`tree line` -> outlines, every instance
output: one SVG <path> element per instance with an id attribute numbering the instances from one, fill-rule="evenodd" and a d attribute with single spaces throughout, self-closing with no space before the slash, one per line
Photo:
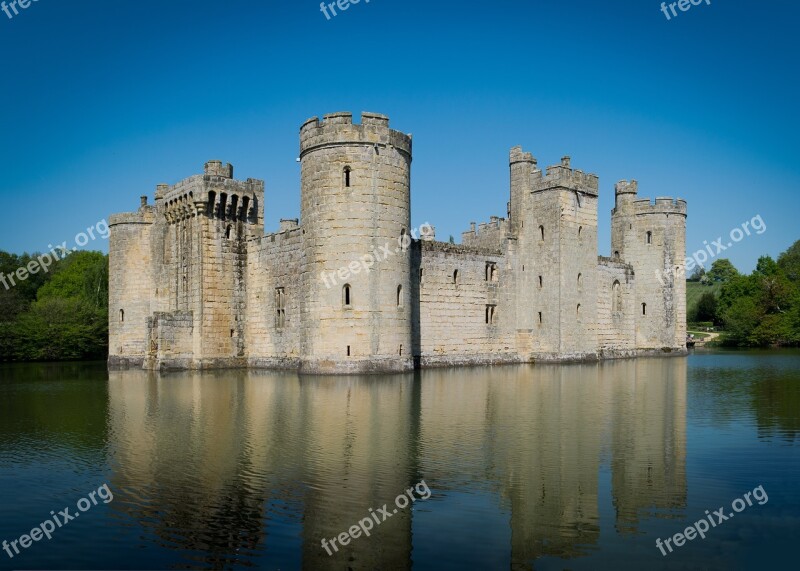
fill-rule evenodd
<path id="1" fill-rule="evenodd" d="M 707 285 L 721 284 L 718 294 L 711 291 L 703 294 L 693 312 L 688 317 L 689 321 L 711 321 L 724 328 L 723 342 L 730 345 L 757 347 L 780 346 L 800 346 L 800 239 L 774 260 L 769 256 L 760 256 L 755 270 L 749 275 L 741 274 L 728 259 L 716 260 L 707 273 L 700 267 L 690 279 Z"/>
<path id="2" fill-rule="evenodd" d="M 0 361 L 29 361 L 106 359 L 108 352 L 108 256 L 100 252 L 80 251 L 72 253 L 53 263 L 48 272 L 42 268 L 23 279 L 7 279 L 0 287 Z M 19 268 L 26 268 L 36 260 L 37 254 L 16 254 L 0 251 L 0 270 L 3 276 L 18 276 Z"/>

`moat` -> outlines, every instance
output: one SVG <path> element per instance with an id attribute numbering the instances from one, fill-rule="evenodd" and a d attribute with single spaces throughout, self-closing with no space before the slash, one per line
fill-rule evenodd
<path id="1" fill-rule="evenodd" d="M 781 568 L 793 559 L 800 513 L 800 351 L 705 351 L 683 357 L 636 359 L 586 364 L 433 369 L 392 376 L 313 376 L 263 371 L 180 372 L 162 376 L 141 370 L 107 372 L 105 363 L 0 365 L 0 540 L 15 540 L 48 517 L 106 483 L 115 496 L 11 559 L 0 550 L 0 569 L 234 569 L 662 569 Z M 669 537 L 760 485 L 769 497 L 665 556 L 656 548 L 656 539 Z M 432 492 L 328 557 L 320 540 L 335 537 L 422 480 Z"/>

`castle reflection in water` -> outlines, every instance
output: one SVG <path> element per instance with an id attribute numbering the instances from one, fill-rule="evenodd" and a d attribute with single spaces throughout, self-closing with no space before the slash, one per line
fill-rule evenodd
<path id="1" fill-rule="evenodd" d="M 640 520 L 684 509 L 686 500 L 686 364 L 685 358 L 627 360 L 585 365 L 429 370 L 406 375 L 375 377 L 302 377 L 255 371 L 191 372 L 162 376 L 141 371 L 110 372 L 109 388 L 110 459 L 116 511 L 135 520 L 152 534 L 148 540 L 182 551 L 188 565 L 228 566 L 280 557 L 285 564 L 308 569 L 404 569 L 412 566 L 413 520 L 443 509 L 447 495 L 478 489 L 495 497 L 508 515 L 511 568 L 529 569 L 538 557 L 578 558 L 599 541 L 599 472 L 610 467 L 616 534 L 637 533 Z M 329 557 L 319 544 L 322 538 L 332 538 L 424 478 L 434 497 L 398 514 Z M 459 533 L 457 529 L 437 529 L 442 538 Z"/>

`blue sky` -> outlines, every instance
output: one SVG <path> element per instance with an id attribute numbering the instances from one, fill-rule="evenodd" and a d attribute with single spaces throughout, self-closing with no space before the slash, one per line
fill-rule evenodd
<path id="1" fill-rule="evenodd" d="M 636 177 L 642 196 L 678 196 L 689 200 L 687 249 L 691 252 L 760 214 L 768 231 L 747 237 L 724 253 L 741 269 L 751 270 L 760 254 L 777 255 L 799 237 L 800 185 L 796 24 L 800 7 L 794 0 L 711 0 L 667 20 L 657 0 L 494 0 L 490 2 L 398 0 L 365 0 L 327 21 L 316 0 L 192 0 L 39 0 L 10 20 L 0 11 L 0 49 L 4 90 L 0 90 L 0 158 L 2 162 L 0 248 L 17 252 L 39 250 L 66 240 L 113 213 L 137 209 L 140 194 L 152 195 L 157 182 L 173 183 L 198 172 L 209 158 L 234 163 L 236 178 L 265 178 L 266 230 L 276 230 L 279 218 L 299 216 L 298 128 L 306 118 L 336 111 L 374 111 L 390 115 L 392 128 L 413 133 L 412 212 L 414 226 L 430 221 L 442 240 L 494 215 L 505 216 L 508 193 L 508 149 L 520 143 L 547 166 L 569 153 L 574 167 L 600 175 L 599 252 L 608 255 L 614 181 Z M 107 242 L 98 240 L 86 247 L 107 250 Z"/>

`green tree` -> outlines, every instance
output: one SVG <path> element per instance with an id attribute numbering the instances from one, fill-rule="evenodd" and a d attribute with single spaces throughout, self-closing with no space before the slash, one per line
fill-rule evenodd
<path id="1" fill-rule="evenodd" d="M 788 249 L 779 256 L 777 263 L 778 267 L 782 270 L 787 279 L 793 282 L 800 282 L 800 240 L 798 240 Z"/>
<path id="2" fill-rule="evenodd" d="M 695 321 L 712 321 L 716 323 L 718 322 L 717 313 L 718 300 L 716 295 L 712 292 L 707 292 L 702 295 L 698 302 L 696 312 Z"/>
<path id="3" fill-rule="evenodd" d="M 711 268 L 708 273 L 708 277 L 714 282 L 718 282 L 725 283 L 738 276 L 740 274 L 729 260 L 724 258 L 723 259 L 715 260 L 712 264 Z"/>
<path id="4" fill-rule="evenodd" d="M 37 279 L 30 278 L 5 291 L 0 287 L 0 359 L 44 360 L 59 360 L 101 358 L 107 353 L 108 293 L 108 265 L 106 256 L 98 252 L 76 252 L 51 265 L 50 272 L 41 272 Z M 0 270 L 30 262 L 33 256 L 0 253 Z"/>

